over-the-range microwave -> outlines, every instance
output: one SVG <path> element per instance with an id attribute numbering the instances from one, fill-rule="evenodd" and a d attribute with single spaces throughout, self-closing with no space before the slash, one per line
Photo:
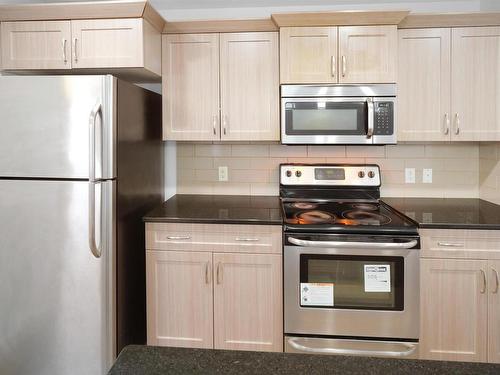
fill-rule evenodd
<path id="1" fill-rule="evenodd" d="M 396 84 L 375 84 L 371 85 L 281 85 L 281 144 L 358 144 L 362 145 L 379 144 L 396 144 Z"/>

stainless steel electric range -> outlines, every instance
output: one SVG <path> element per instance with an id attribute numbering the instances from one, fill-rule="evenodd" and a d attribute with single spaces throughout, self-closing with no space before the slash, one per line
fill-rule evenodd
<path id="1" fill-rule="evenodd" d="M 419 253 L 420 243 L 416 225 L 408 219 L 380 201 L 380 171 L 378 165 L 318 165 L 284 164 L 280 166 L 280 192 L 284 221 L 284 307 L 285 351 L 325 354 L 341 354 L 415 358 L 417 354 L 419 331 Z"/>

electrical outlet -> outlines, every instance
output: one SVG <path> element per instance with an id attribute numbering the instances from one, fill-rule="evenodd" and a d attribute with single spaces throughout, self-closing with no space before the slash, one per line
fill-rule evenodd
<path id="1" fill-rule="evenodd" d="M 422 182 L 425 183 L 432 183 L 432 169 L 423 169 Z"/>
<path id="2" fill-rule="evenodd" d="M 407 183 L 414 184 L 416 181 L 415 172 L 415 168 L 405 168 L 405 183 Z"/>
<path id="3" fill-rule="evenodd" d="M 218 177 L 219 181 L 228 181 L 228 167 L 226 166 L 219 166 L 218 169 Z"/>

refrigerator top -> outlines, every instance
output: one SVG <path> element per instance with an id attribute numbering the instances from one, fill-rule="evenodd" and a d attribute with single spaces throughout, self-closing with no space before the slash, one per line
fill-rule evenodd
<path id="1" fill-rule="evenodd" d="M 0 76 L 0 112 L 2 116 L 2 124 L 0 128 L 0 148 L 2 155 L 0 159 L 0 178 L 85 179 L 111 179 L 116 177 L 116 167 L 114 162 L 116 153 L 116 78 L 109 75 L 97 76 Z"/>

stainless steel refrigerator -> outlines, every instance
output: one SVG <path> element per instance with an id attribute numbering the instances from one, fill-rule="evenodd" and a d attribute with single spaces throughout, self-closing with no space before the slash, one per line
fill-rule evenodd
<path id="1" fill-rule="evenodd" d="M 161 96 L 106 74 L 106 76 L 0 76 L 0 374 L 105 374 L 120 348 L 129 343 L 146 343 L 144 241 L 143 214 L 163 199 L 163 157 L 161 137 Z"/>

